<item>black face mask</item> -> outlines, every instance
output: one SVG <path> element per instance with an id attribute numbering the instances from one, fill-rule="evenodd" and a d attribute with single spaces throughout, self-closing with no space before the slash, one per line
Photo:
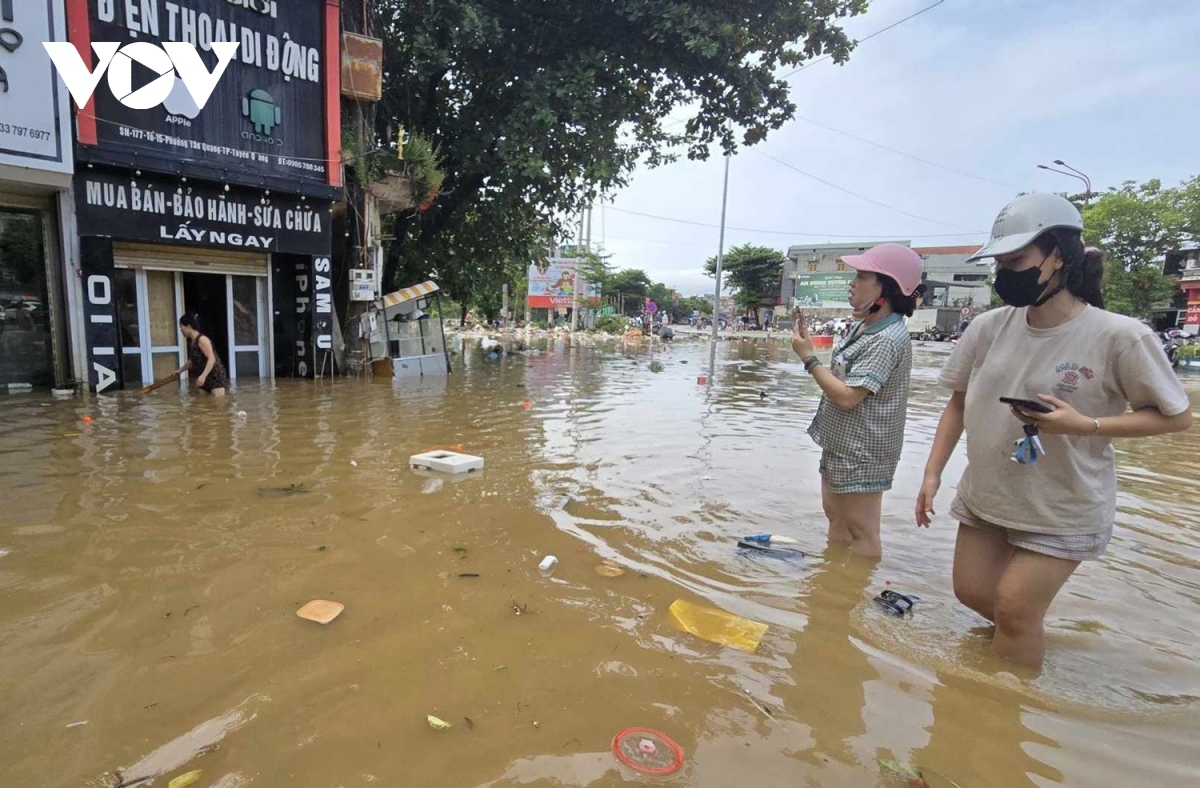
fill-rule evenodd
<path id="1" fill-rule="evenodd" d="M 1000 268 L 996 271 L 993 289 L 1005 304 L 1016 307 L 1040 306 L 1063 289 L 1063 284 L 1058 284 L 1043 295 L 1046 285 L 1039 282 L 1043 265 L 1050 255 L 1047 255 L 1039 265 L 1022 271 L 1016 271 Z"/>

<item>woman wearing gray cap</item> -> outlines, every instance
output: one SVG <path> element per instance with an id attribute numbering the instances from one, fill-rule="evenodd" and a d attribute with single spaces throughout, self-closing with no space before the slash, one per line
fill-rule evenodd
<path id="1" fill-rule="evenodd" d="M 1103 252 L 1083 247 L 1081 214 L 1067 199 L 1051 194 L 1027 194 L 1011 202 L 997 217 L 989 241 L 972 259 L 996 258 L 995 292 L 1009 306 L 985 312 L 970 323 L 938 379 L 953 392 L 940 419 L 914 512 L 918 526 L 928 526 L 944 468 L 965 429 L 968 463 L 949 511 L 959 522 L 953 570 L 954 591 L 961 602 L 995 623 L 994 645 L 999 656 L 1039 669 L 1045 654 L 1043 619 L 1053 599 L 1082 561 L 1101 557 L 1111 537 L 1116 509 L 1116 478 L 1112 438 L 1148 436 L 1186 430 L 1192 423 L 1189 400 L 1151 330 L 1133 319 L 1105 311 L 1102 292 Z"/>

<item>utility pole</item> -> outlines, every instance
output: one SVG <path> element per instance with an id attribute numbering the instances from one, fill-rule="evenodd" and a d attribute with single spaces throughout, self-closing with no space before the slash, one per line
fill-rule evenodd
<path id="1" fill-rule="evenodd" d="M 572 304 L 571 330 L 573 334 L 578 329 L 579 295 L 580 285 L 581 279 L 579 269 L 580 253 L 584 240 L 585 214 L 581 212 L 579 228 L 578 241 L 575 251 L 575 258 L 576 262 L 574 274 Z"/>
<path id="2" fill-rule="evenodd" d="M 505 282 L 502 286 L 502 325 L 504 328 L 508 328 L 509 300 L 509 285 Z"/>
<path id="3" fill-rule="evenodd" d="M 719 235 L 719 248 L 717 257 L 715 290 L 712 327 L 712 339 L 710 347 L 710 367 L 708 381 L 711 386 L 715 376 L 715 359 L 717 346 L 722 283 L 723 254 L 730 156 L 727 152 L 725 157 L 721 215 Z"/>

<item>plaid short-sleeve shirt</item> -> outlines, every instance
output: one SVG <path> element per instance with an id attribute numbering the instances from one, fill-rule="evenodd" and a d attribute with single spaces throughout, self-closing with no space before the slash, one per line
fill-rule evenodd
<path id="1" fill-rule="evenodd" d="M 912 361 L 911 341 L 903 317 L 893 314 L 870 326 L 860 324 L 834 348 L 831 369 L 848 386 L 865 388 L 871 393 L 852 409 L 843 411 L 823 395 L 808 433 L 823 449 L 840 457 L 875 465 L 872 476 L 885 472 L 890 481 L 902 449 Z"/>

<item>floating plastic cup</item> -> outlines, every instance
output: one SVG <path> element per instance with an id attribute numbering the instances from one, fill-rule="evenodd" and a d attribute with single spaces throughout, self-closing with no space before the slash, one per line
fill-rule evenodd
<path id="1" fill-rule="evenodd" d="M 679 745 L 664 733 L 650 729 L 634 727 L 622 731 L 615 736 L 613 742 L 613 752 L 620 762 L 640 772 L 655 775 L 669 775 L 679 770 L 683 763 L 683 753 Z"/>
<path id="2" fill-rule="evenodd" d="M 539 564 L 539 569 L 543 577 L 548 577 L 552 575 L 558 564 L 558 559 L 552 555 L 547 555 Z"/>

